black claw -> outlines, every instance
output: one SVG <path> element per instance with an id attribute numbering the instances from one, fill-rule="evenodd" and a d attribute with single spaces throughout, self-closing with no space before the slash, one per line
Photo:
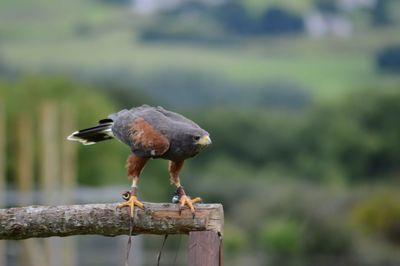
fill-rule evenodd
<path id="1" fill-rule="evenodd" d="M 195 213 L 192 213 L 192 219 L 195 219 Z"/>

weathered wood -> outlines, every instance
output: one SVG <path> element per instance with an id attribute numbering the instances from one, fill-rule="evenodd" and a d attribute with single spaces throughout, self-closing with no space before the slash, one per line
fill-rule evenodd
<path id="1" fill-rule="evenodd" d="M 33 178 L 34 161 L 33 158 L 33 126 L 32 119 L 28 113 L 21 113 L 19 117 L 17 125 L 17 162 L 16 166 L 17 170 L 16 178 L 19 195 L 17 205 L 22 206 L 32 202 Z M 20 265 L 38 266 L 44 266 L 48 265 L 43 256 L 40 256 L 43 250 L 39 242 L 35 239 L 29 239 L 29 240 L 21 242 L 19 246 L 20 254 L 18 258 Z"/>
<path id="2" fill-rule="evenodd" d="M 39 186 L 43 195 L 42 199 L 42 203 L 47 204 L 57 204 L 60 199 L 57 196 L 57 181 L 55 177 L 60 177 L 59 169 L 60 171 L 59 162 L 59 155 L 57 142 L 58 130 L 57 124 L 58 112 L 56 104 L 52 102 L 46 102 L 42 104 L 40 111 L 40 149 L 42 158 L 41 158 Z"/>
<path id="3" fill-rule="evenodd" d="M 66 140 L 65 136 L 67 136 L 76 128 L 75 123 L 74 114 L 73 112 L 74 108 L 68 104 L 62 105 L 60 132 L 61 132 L 60 139 L 61 139 L 60 168 L 61 166 L 60 173 L 61 195 L 61 199 L 63 203 L 69 204 L 73 204 L 75 199 L 74 194 L 76 186 L 77 178 L 77 145 L 72 145 Z"/>
<path id="4" fill-rule="evenodd" d="M 71 145 L 66 141 L 65 136 L 67 136 L 74 131 L 75 125 L 75 117 L 76 117 L 73 106 L 67 102 L 61 105 L 61 114 L 60 133 L 59 139 L 61 140 L 60 159 L 60 166 L 61 202 L 68 204 L 75 204 L 74 200 L 77 198 L 74 195 L 76 187 L 77 175 L 76 159 L 77 157 L 77 145 Z M 76 266 L 78 262 L 76 239 L 72 238 L 67 238 L 60 242 L 62 252 L 60 262 L 64 266 Z"/>
<path id="5" fill-rule="evenodd" d="M 190 232 L 189 235 L 188 247 L 189 251 L 188 258 L 188 266 L 221 266 L 221 257 L 222 255 L 220 251 L 221 245 L 221 241 L 218 232 L 210 231 L 201 231 L 197 232 Z"/>
<path id="6" fill-rule="evenodd" d="M 41 204 L 60 204 L 61 194 L 58 197 L 57 192 L 61 190 L 57 187 L 60 183 L 60 158 L 58 141 L 59 137 L 58 131 L 59 131 L 58 107 L 56 103 L 52 101 L 45 101 L 40 107 L 40 118 L 39 123 L 40 127 L 40 151 L 41 153 L 39 186 L 43 197 L 41 197 Z M 43 239 L 44 254 L 45 254 L 48 265 L 60 266 L 61 261 L 60 259 L 62 252 L 60 246 L 60 240 L 55 238 Z"/>
<path id="7" fill-rule="evenodd" d="M 127 209 L 120 210 L 116 208 L 117 204 L 88 204 L 86 205 L 52 206 L 33 206 L 18 208 L 0 209 L 0 239 L 13 239 L 17 240 L 38 237 L 64 236 L 94 234 L 108 236 L 126 235 L 129 234 L 130 224 L 130 218 Z M 136 209 L 135 212 L 133 234 L 187 234 L 192 231 L 212 231 L 222 233 L 223 221 L 223 209 L 221 204 L 196 204 L 196 216 L 193 220 L 190 210 L 186 208 L 179 214 L 179 208 L 177 204 L 161 203 L 145 203 L 146 210 Z"/>
<path id="8" fill-rule="evenodd" d="M 18 120 L 16 132 L 17 132 L 17 149 L 16 156 L 17 154 L 16 171 L 16 181 L 18 192 L 19 192 L 18 205 L 23 206 L 31 203 L 32 201 L 31 194 L 33 186 L 33 168 L 34 170 L 33 162 L 34 164 L 33 155 L 33 127 L 32 120 L 28 114 L 21 114 Z"/>

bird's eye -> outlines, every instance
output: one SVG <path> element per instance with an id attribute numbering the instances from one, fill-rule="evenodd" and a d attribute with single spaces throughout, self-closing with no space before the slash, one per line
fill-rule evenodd
<path id="1" fill-rule="evenodd" d="M 199 141 L 201 137 L 199 136 L 193 136 L 193 140 L 198 141 Z"/>

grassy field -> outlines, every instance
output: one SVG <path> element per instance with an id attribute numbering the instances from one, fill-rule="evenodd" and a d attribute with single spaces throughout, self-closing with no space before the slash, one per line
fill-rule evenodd
<path id="1" fill-rule="evenodd" d="M 392 85 L 400 82 L 400 77 L 379 75 L 374 67 L 374 56 L 377 50 L 388 44 L 399 42 L 400 38 L 396 28 L 384 30 L 361 30 L 352 37 L 344 39 L 334 39 L 330 38 L 317 40 L 304 37 L 258 38 L 239 40 L 235 43 L 224 45 L 199 45 L 186 43 L 142 43 L 136 35 L 136 18 L 125 9 L 98 4 L 97 2 L 85 2 L 73 1 L 57 3 L 42 0 L 34 5 L 19 1 L 1 1 L 0 22 L 0 59 L 13 67 L 31 72 L 44 70 L 75 71 L 87 70 L 92 72 L 122 69 L 127 73 L 135 73 L 136 77 L 144 76 L 170 69 L 190 71 L 196 73 L 210 74 L 234 84 L 238 84 L 244 89 L 262 85 L 275 80 L 288 80 L 311 91 L 317 97 L 332 97 L 354 89 L 376 85 Z"/>

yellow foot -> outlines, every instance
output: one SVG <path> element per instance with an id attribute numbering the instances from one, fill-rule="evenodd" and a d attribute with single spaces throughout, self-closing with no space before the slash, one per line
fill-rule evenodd
<path id="1" fill-rule="evenodd" d="M 138 208 L 144 209 L 144 207 L 143 203 L 139 201 L 135 195 L 130 195 L 129 199 L 125 202 L 118 204 L 117 208 L 121 208 L 128 207 L 130 208 L 130 215 L 133 219 L 134 215 L 134 212 L 135 206 L 140 207 Z"/>
<path id="2" fill-rule="evenodd" d="M 201 198 L 197 197 L 193 199 L 186 195 L 182 195 L 179 200 L 180 206 L 181 208 L 185 206 L 185 205 L 189 207 L 192 213 L 194 219 L 195 215 L 195 210 L 193 206 L 193 204 L 198 203 L 202 201 Z"/>

